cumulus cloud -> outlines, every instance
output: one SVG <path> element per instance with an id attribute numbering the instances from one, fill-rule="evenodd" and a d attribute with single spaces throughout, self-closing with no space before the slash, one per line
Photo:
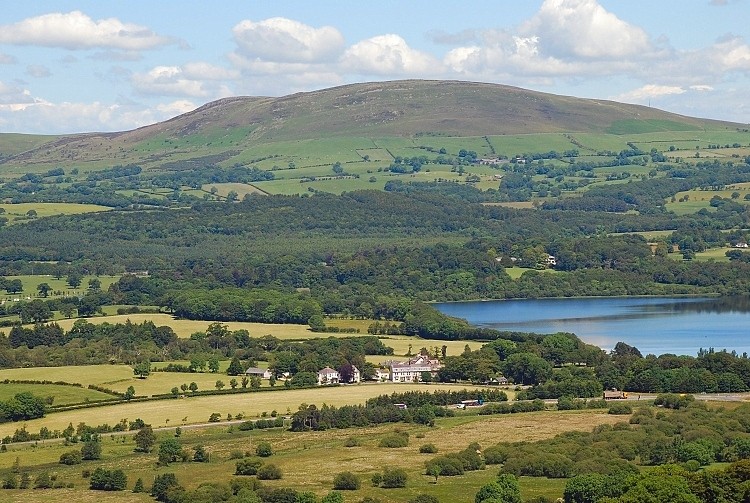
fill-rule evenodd
<path id="1" fill-rule="evenodd" d="M 34 103 L 37 102 L 31 95 L 28 90 L 0 81 L 0 107 L 2 107 L 10 110 L 22 108 Z"/>
<path id="2" fill-rule="evenodd" d="M 347 49 L 342 59 L 343 66 L 350 71 L 364 74 L 387 75 L 434 75 L 442 71 L 442 63 L 430 55 L 411 48 L 401 36 L 393 34 L 387 34 L 370 38 L 359 42 Z"/>
<path id="3" fill-rule="evenodd" d="M 155 67 L 145 73 L 132 74 L 131 81 L 135 90 L 142 94 L 166 96 L 178 96 L 194 98 L 215 99 L 231 95 L 231 91 L 225 82 L 239 77 L 239 72 L 202 62 L 187 63 L 184 67 L 178 66 L 161 66 Z"/>
<path id="4" fill-rule="evenodd" d="M 58 47 L 72 50 L 98 48 L 110 48 L 124 50 L 139 50 L 150 49 L 172 43 L 172 39 L 157 34 L 143 26 L 123 22 L 115 18 L 95 20 L 78 10 L 67 13 L 51 13 L 29 18 L 13 24 L 0 25 L 0 43 L 20 45 L 32 45 L 46 47 Z"/>
<path id="5" fill-rule="evenodd" d="M 544 53 L 552 56 L 588 58 L 595 59 L 643 55 L 652 52 L 653 48 L 645 31 L 622 20 L 608 11 L 595 0 L 545 0 L 538 13 L 531 19 L 522 25 L 520 29 L 521 34 L 538 37 Z"/>
<path id="6" fill-rule="evenodd" d="M 234 39 L 238 47 L 237 55 L 252 60 L 286 63 L 314 63 L 334 61 L 340 54 L 344 47 L 344 38 L 338 30 L 329 26 L 315 28 L 297 21 L 280 17 L 276 17 L 257 22 L 246 20 L 242 21 L 233 28 Z"/>

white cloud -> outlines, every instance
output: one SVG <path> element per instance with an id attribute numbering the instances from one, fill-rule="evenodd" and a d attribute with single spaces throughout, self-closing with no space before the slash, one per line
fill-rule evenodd
<path id="1" fill-rule="evenodd" d="M 694 85 L 689 87 L 690 90 L 694 91 L 703 92 L 707 92 L 714 91 L 715 87 L 708 85 Z"/>
<path id="2" fill-rule="evenodd" d="M 28 65 L 26 71 L 29 76 L 36 78 L 46 78 L 52 75 L 51 71 L 46 66 L 42 65 Z"/>
<path id="3" fill-rule="evenodd" d="M 342 62 L 345 68 L 356 73 L 382 75 L 408 75 L 414 77 L 436 75 L 443 70 L 442 63 L 428 54 L 411 48 L 401 36 L 393 34 L 386 34 L 361 41 L 348 48 L 342 58 Z"/>
<path id="4" fill-rule="evenodd" d="M 654 50 L 645 31 L 622 20 L 602 7 L 596 0 L 545 0 L 539 11 L 533 18 L 522 25 L 519 32 L 523 35 L 538 37 L 543 53 L 552 56 L 596 59 L 635 56 L 643 56 Z"/>
<path id="5" fill-rule="evenodd" d="M 237 55 L 253 60 L 288 63 L 313 63 L 334 61 L 340 54 L 344 46 L 344 38 L 338 30 L 329 26 L 315 28 L 291 19 L 276 17 L 257 22 L 245 20 L 236 25 L 233 29 L 234 39 L 238 46 Z"/>
<path id="6" fill-rule="evenodd" d="M 656 98 L 666 96 L 683 94 L 687 92 L 683 87 L 676 86 L 648 84 L 641 87 L 619 95 L 612 98 L 616 101 L 635 103 L 641 103 L 646 101 L 651 98 Z"/>
<path id="7" fill-rule="evenodd" d="M 71 49 L 111 48 L 125 50 L 145 50 L 172 43 L 170 38 L 158 35 L 146 27 L 121 21 L 115 18 L 95 20 L 78 10 L 67 13 L 52 13 L 26 19 L 19 22 L 0 26 L 0 43 L 22 45 L 30 45 Z"/>
<path id="8" fill-rule="evenodd" d="M 177 66 L 158 66 L 145 73 L 134 74 L 131 80 L 132 84 L 137 91 L 144 94 L 176 96 L 205 97 L 209 96 L 209 91 L 205 89 L 202 82 L 195 80 L 186 77 L 182 69 Z"/>
<path id="9" fill-rule="evenodd" d="M 189 100 L 178 100 L 170 103 L 160 104 L 155 107 L 155 110 L 170 117 L 181 115 L 194 110 L 199 106 Z"/>
<path id="10" fill-rule="evenodd" d="M 29 105 L 35 103 L 35 101 L 28 90 L 15 86 L 0 81 L 0 108 L 6 107 L 9 109 L 18 109 Z"/>
<path id="11" fill-rule="evenodd" d="M 10 55 L 4 53 L 0 53 L 0 64 L 13 64 L 17 62 L 16 58 Z"/>

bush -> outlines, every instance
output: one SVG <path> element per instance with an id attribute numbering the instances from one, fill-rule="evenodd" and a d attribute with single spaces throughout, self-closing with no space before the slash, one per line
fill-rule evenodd
<path id="1" fill-rule="evenodd" d="M 254 458 L 245 458 L 237 461 L 235 475 L 257 475 L 258 471 L 262 464 L 261 460 Z"/>
<path id="2" fill-rule="evenodd" d="M 409 437 L 408 433 L 404 432 L 396 432 L 388 435 L 382 438 L 379 443 L 379 447 L 390 448 L 399 448 L 408 446 Z"/>
<path id="3" fill-rule="evenodd" d="M 625 403 L 614 403 L 609 406 L 608 414 L 619 415 L 628 415 L 632 414 L 632 408 L 629 404 Z"/>
<path id="4" fill-rule="evenodd" d="M 422 444 L 424 445 L 420 446 L 419 451 L 421 453 L 429 453 L 427 454 L 437 453 L 438 451 L 437 447 L 433 444 Z"/>
<path id="5" fill-rule="evenodd" d="M 334 481 L 334 490 L 356 490 L 360 488 L 360 481 L 358 477 L 350 472 L 341 472 L 335 476 Z"/>
<path id="6" fill-rule="evenodd" d="M 382 477 L 381 487 L 386 488 L 402 488 L 406 486 L 407 478 L 407 474 L 404 470 L 399 468 L 393 469 L 388 469 L 388 468 L 384 470 Z"/>
<path id="7" fill-rule="evenodd" d="M 453 455 L 440 456 L 431 460 L 426 463 L 426 474 L 434 474 L 436 473 L 441 476 L 454 476 L 463 475 L 465 471 L 463 461 L 455 454 Z"/>
<path id="8" fill-rule="evenodd" d="M 484 454 L 485 463 L 489 465 L 490 464 L 503 464 L 507 460 L 509 455 L 508 448 L 503 446 L 493 446 L 484 450 L 483 454 Z"/>
<path id="9" fill-rule="evenodd" d="M 96 468 L 91 476 L 90 483 L 90 488 L 94 490 L 115 491 L 120 491 L 125 489 L 127 485 L 127 478 L 122 469 L 106 470 L 102 468 Z"/>
<path id="10" fill-rule="evenodd" d="M 48 472 L 44 471 L 37 475 L 34 481 L 34 489 L 49 489 L 53 487 L 52 481 Z"/>
<path id="11" fill-rule="evenodd" d="M 439 501 L 435 496 L 424 494 L 420 494 L 413 498 L 408 501 L 408 503 L 439 503 Z"/>
<path id="12" fill-rule="evenodd" d="M 279 467 L 273 464 L 267 464 L 260 467 L 257 471 L 257 478 L 260 480 L 277 480 L 282 478 L 282 473 Z"/>
<path id="13" fill-rule="evenodd" d="M 64 453 L 60 456 L 59 463 L 66 465 L 74 465 L 82 463 L 82 456 L 80 451 L 69 451 Z"/>
<path id="14" fill-rule="evenodd" d="M 267 457 L 272 456 L 273 452 L 271 444 L 267 442 L 260 442 L 256 447 L 256 455 L 260 457 Z"/>
<path id="15" fill-rule="evenodd" d="M 346 447 L 356 447 L 361 445 L 361 441 L 358 438 L 354 437 L 349 437 L 345 440 L 344 445 Z"/>
<path id="16" fill-rule="evenodd" d="M 101 443 L 95 440 L 85 442 L 81 449 L 81 455 L 83 460 L 96 460 L 101 459 L 101 454 L 102 450 Z"/>

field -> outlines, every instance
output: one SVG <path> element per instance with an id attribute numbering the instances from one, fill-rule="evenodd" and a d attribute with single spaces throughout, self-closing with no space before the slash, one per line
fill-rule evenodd
<path id="1" fill-rule="evenodd" d="M 101 289 L 105 291 L 109 288 L 109 286 L 119 280 L 120 276 L 94 276 L 92 275 L 82 276 L 82 281 L 80 286 L 74 289 L 68 285 L 64 276 L 59 279 L 48 275 L 24 275 L 20 276 L 9 276 L 3 277 L 7 280 L 21 279 L 23 287 L 23 291 L 15 294 L 7 294 L 4 290 L 0 297 L 0 301 L 5 301 L 22 298 L 28 300 L 39 296 L 38 286 L 43 283 L 46 283 L 52 288 L 48 295 L 49 298 L 83 295 L 88 287 L 88 284 L 91 279 L 96 278 L 101 282 Z"/>
<path id="2" fill-rule="evenodd" d="M 0 204 L 0 208 L 5 211 L 0 216 L 7 218 L 9 224 L 28 222 L 33 219 L 27 214 L 31 211 L 35 212 L 37 218 L 59 215 L 70 215 L 111 210 L 113 208 L 92 204 L 66 203 L 48 203 L 37 202 L 33 203 Z"/>
<path id="3" fill-rule="evenodd" d="M 402 503 L 420 493 L 432 494 L 444 502 L 468 503 L 473 501 L 477 490 L 495 477 L 498 468 L 494 466 L 458 477 L 441 477 L 437 484 L 423 473 L 424 462 L 435 455 L 418 453 L 419 446 L 428 443 L 436 444 L 439 454 L 460 450 L 473 441 L 487 447 L 503 441 L 537 441 L 567 431 L 589 431 L 598 424 L 612 424 L 623 419 L 600 411 L 577 412 L 542 412 L 503 416 L 477 416 L 467 412 L 453 418 L 437 419 L 435 428 L 405 424 L 299 433 L 277 430 L 243 432 L 223 426 L 196 429 L 184 428 L 180 440 L 187 450 L 198 444 L 204 445 L 211 457 L 209 463 L 178 463 L 166 468 L 155 468 L 156 454 L 133 453 L 134 444 L 130 435 L 122 437 L 103 437 L 103 460 L 70 467 L 57 464 L 60 454 L 78 447 L 54 443 L 42 443 L 38 446 L 9 445 L 9 452 L 0 456 L 0 469 L 9 469 L 18 457 L 20 466 L 37 473 L 41 468 L 51 469 L 60 479 L 75 484 L 75 489 L 42 491 L 3 491 L 4 501 L 56 502 L 71 498 L 86 502 L 90 494 L 103 497 L 92 501 L 154 501 L 150 498 L 138 499 L 141 495 L 126 494 L 132 499 L 118 499 L 117 495 L 87 491 L 88 481 L 81 477 L 81 469 L 102 466 L 109 469 L 119 467 L 127 472 L 129 489 L 140 476 L 147 484 L 158 473 L 175 472 L 181 484 L 193 489 L 205 481 L 230 481 L 236 462 L 229 457 L 233 451 L 253 451 L 258 442 L 267 441 L 273 446 L 274 455 L 268 460 L 280 467 L 284 475 L 282 480 L 267 482 L 271 487 L 288 487 L 312 491 L 321 496 L 331 489 L 334 475 L 347 469 L 361 478 L 363 487 L 345 495 L 345 501 L 351 503 L 369 496 L 396 503 Z M 566 480 L 521 477 L 520 481 L 523 499 L 539 495 L 555 498 L 561 496 Z M 369 486 L 369 479 L 372 474 L 381 470 L 383 466 L 396 466 L 407 470 L 408 478 L 407 488 L 386 490 Z M 409 447 L 396 449 L 378 448 L 378 440 L 396 428 L 410 434 Z M 356 437 L 361 445 L 354 447 L 344 447 L 345 439 Z M 172 434 L 167 432 L 159 434 L 159 441 Z"/>
<path id="4" fill-rule="evenodd" d="M 4 401 L 10 399 L 17 393 L 28 392 L 40 397 L 54 397 L 52 405 L 63 405 L 82 402 L 103 400 L 113 398 L 112 395 L 89 389 L 72 386 L 49 384 L 32 384 L 0 383 L 0 401 Z"/>
<path id="5" fill-rule="evenodd" d="M 51 430 L 63 430 L 71 421 L 75 424 L 82 422 L 92 425 L 108 423 L 112 426 L 124 418 L 132 420 L 139 417 L 147 423 L 158 426 L 205 423 L 212 413 L 218 413 L 225 417 L 228 413 L 234 415 L 241 413 L 248 417 L 260 417 L 263 412 L 270 413 L 275 410 L 281 414 L 296 411 L 301 403 L 325 404 L 338 406 L 363 403 L 369 398 L 384 394 L 413 390 L 430 391 L 441 389 L 466 389 L 466 385 L 373 383 L 367 384 L 305 389 L 284 389 L 280 383 L 278 391 L 241 393 L 235 394 L 191 397 L 145 402 L 135 402 L 54 413 L 42 418 L 24 422 L 28 430 L 36 432 L 44 425 Z M 0 438 L 13 433 L 20 425 L 12 423 L 0 424 Z M 230 378 L 224 374 L 206 374 L 213 376 L 213 380 L 222 379 L 226 383 Z M 177 374 L 185 376 L 185 381 L 190 382 L 196 374 Z M 138 383 L 134 384 L 138 393 Z"/>

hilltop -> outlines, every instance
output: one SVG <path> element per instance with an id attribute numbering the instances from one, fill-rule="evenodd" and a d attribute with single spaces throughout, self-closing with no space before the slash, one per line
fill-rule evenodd
<path id="1" fill-rule="evenodd" d="M 464 137 L 492 135 L 568 133 L 646 133 L 675 131 L 736 130 L 738 124 L 683 116 L 647 107 L 607 101 L 560 96 L 495 84 L 449 81 L 405 80 L 399 81 L 355 84 L 279 97 L 231 97 L 208 103 L 193 111 L 163 122 L 124 132 L 79 134 L 48 137 L 17 135 L 0 135 L 0 166 L 10 173 L 20 173 L 53 166 L 84 166 L 86 170 L 121 164 L 136 163 L 147 168 L 159 168 L 168 163 L 196 159 L 203 163 L 244 163 L 263 156 L 248 155 L 248 151 L 263 145 L 323 138 L 375 138 Z"/>

